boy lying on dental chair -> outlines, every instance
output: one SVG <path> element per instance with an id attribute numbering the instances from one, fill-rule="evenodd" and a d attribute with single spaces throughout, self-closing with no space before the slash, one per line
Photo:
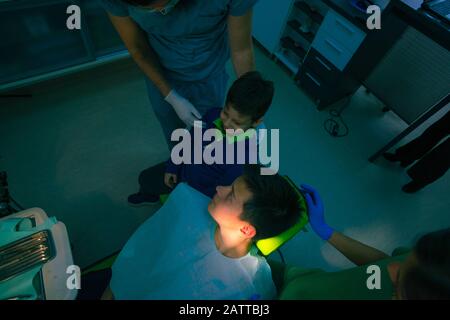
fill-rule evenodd
<path id="1" fill-rule="evenodd" d="M 276 290 L 272 279 L 270 267 L 264 258 L 257 254 L 255 241 L 272 237 L 281 233 L 296 224 L 300 217 L 301 212 L 298 202 L 298 195 L 287 181 L 279 175 L 261 175 L 259 165 L 247 165 L 243 175 L 238 178 L 229 186 L 218 186 L 216 195 L 211 199 L 183 183 L 176 187 L 163 207 L 137 230 L 126 244 L 112 267 L 112 277 L 109 286 L 103 294 L 103 299 L 271 299 L 276 298 Z"/>
<path id="2" fill-rule="evenodd" d="M 128 197 L 129 204 L 139 206 L 158 202 L 161 194 L 170 193 L 177 183 L 184 182 L 197 190 L 210 197 L 214 196 L 216 187 L 220 185 L 229 185 L 243 173 L 243 165 L 237 163 L 239 149 L 242 154 L 239 144 L 243 144 L 245 149 L 244 158 L 246 164 L 250 163 L 250 152 L 254 152 L 253 156 L 257 156 L 257 150 L 252 150 L 250 146 L 257 139 L 257 134 L 250 135 L 246 134 L 248 129 L 252 128 L 257 129 L 262 125 L 262 120 L 272 101 L 274 92 L 273 82 L 263 79 L 258 72 L 253 71 L 245 74 L 234 82 L 228 92 L 225 107 L 212 109 L 205 114 L 202 119 L 205 126 L 202 130 L 202 138 L 204 131 L 213 128 L 220 130 L 227 142 L 223 143 L 223 159 L 228 159 L 227 152 L 232 152 L 227 148 L 227 143 L 232 143 L 234 164 L 226 164 L 224 160 L 222 164 L 215 163 L 211 164 L 194 164 L 194 142 L 192 141 L 191 164 L 174 164 L 170 158 L 166 163 L 161 163 L 145 170 L 139 176 L 140 189 L 138 193 L 133 194 Z M 231 137 L 225 134 L 226 129 L 241 130 L 245 132 L 240 136 Z M 212 142 L 202 141 L 202 151 Z M 193 141 L 194 134 L 190 134 Z M 191 129 L 191 133 L 196 129 Z"/>

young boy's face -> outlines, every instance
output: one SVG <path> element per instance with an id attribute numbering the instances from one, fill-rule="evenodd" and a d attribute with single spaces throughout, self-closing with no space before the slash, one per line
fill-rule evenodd
<path id="1" fill-rule="evenodd" d="M 223 123 L 224 129 L 234 129 L 232 130 L 242 129 L 244 132 L 248 129 L 256 127 L 262 120 L 262 118 L 254 122 L 250 116 L 242 115 L 238 111 L 234 109 L 232 104 L 227 104 L 222 110 L 220 117 Z"/>

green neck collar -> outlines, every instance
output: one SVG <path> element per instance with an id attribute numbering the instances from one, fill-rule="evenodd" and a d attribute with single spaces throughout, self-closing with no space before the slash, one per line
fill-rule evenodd
<path id="1" fill-rule="evenodd" d="M 228 143 L 232 143 L 241 141 L 246 139 L 247 138 L 249 139 L 253 137 L 255 133 L 255 130 L 247 130 L 244 132 L 240 134 L 235 136 L 231 136 L 227 135 L 225 129 L 224 130 L 222 119 L 218 118 L 212 122 L 215 126 L 217 130 L 218 129 L 221 135 L 220 134 L 220 139 L 221 139 L 226 136 Z"/>

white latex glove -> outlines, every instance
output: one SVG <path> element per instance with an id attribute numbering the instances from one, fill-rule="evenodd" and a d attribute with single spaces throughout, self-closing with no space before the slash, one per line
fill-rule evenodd
<path id="1" fill-rule="evenodd" d="M 172 105 L 174 110 L 178 116 L 189 128 L 193 126 L 195 121 L 199 121 L 201 119 L 201 115 L 191 103 L 186 99 L 177 93 L 173 88 L 165 98 L 165 101 Z"/>

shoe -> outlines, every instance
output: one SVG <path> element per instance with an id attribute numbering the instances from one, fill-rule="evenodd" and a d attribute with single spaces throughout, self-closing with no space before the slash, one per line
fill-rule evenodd
<path id="1" fill-rule="evenodd" d="M 425 186 L 413 181 L 410 182 L 402 187 L 402 190 L 403 192 L 411 194 L 416 192 L 423 188 Z"/>
<path id="2" fill-rule="evenodd" d="M 141 206 L 151 205 L 159 202 L 160 197 L 155 195 L 149 195 L 140 193 L 136 193 L 131 195 L 128 197 L 128 203 L 132 206 L 138 207 Z"/>

